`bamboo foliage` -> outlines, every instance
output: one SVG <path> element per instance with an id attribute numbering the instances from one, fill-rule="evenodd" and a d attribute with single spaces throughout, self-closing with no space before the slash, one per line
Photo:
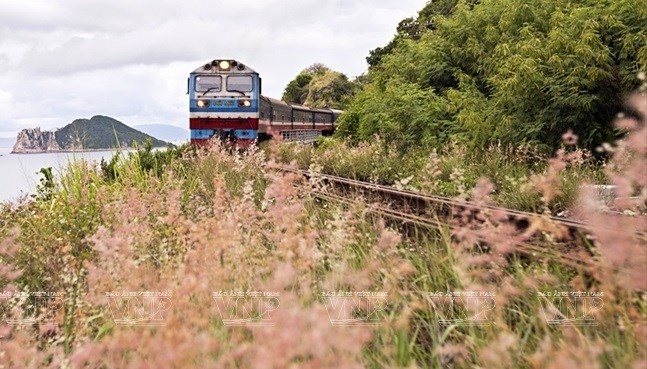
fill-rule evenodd
<path id="1" fill-rule="evenodd" d="M 638 72 L 647 70 L 647 3 L 640 0 L 596 1 L 485 0 L 475 4 L 471 1 L 458 1 L 451 11 L 430 11 L 431 2 L 419 14 L 418 20 L 406 24 L 433 24 L 433 28 L 413 37 L 399 29 L 395 44 L 371 67 L 364 87 L 355 97 L 341 120 L 340 135 L 366 140 L 376 134 L 395 141 L 402 147 L 442 145 L 449 137 L 479 148 L 494 142 L 510 143 L 529 142 L 543 145 L 551 151 L 560 146 L 562 134 L 571 128 L 580 138 L 579 145 L 592 149 L 619 136 L 612 124 L 615 115 L 621 111 L 623 98 L 639 86 Z M 406 103 L 406 109 L 391 109 L 398 101 Z"/>

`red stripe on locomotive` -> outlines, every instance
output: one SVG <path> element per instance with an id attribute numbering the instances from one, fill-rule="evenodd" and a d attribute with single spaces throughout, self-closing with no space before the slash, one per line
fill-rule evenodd
<path id="1" fill-rule="evenodd" d="M 259 125 L 259 118 L 248 118 L 244 119 L 236 118 L 231 119 L 219 118 L 190 118 L 190 129 L 250 129 L 257 130 Z"/>

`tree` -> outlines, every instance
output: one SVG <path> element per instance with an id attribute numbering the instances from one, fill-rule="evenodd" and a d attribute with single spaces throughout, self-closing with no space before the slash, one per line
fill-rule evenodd
<path id="1" fill-rule="evenodd" d="M 316 63 L 300 72 L 293 80 L 289 82 L 284 91 L 282 100 L 291 103 L 310 106 L 311 107 L 328 107 L 342 109 L 355 90 L 355 83 L 351 82 L 344 74 L 334 71 L 320 63 Z"/>
<path id="2" fill-rule="evenodd" d="M 308 94 L 304 104 L 311 107 L 326 107 L 340 109 L 344 108 L 347 99 L 351 97 L 354 91 L 354 84 L 344 74 L 330 70 L 326 70 L 323 74 L 317 74 L 313 77 L 308 86 Z"/>
<path id="3" fill-rule="evenodd" d="M 315 75 L 321 75 L 331 70 L 330 69 L 330 68 L 321 63 L 315 63 L 310 66 L 310 67 L 306 68 L 303 72 L 309 73 Z"/>
<path id="4" fill-rule="evenodd" d="M 560 145 L 562 134 L 570 129 L 578 135 L 582 146 L 593 148 L 614 138 L 616 133 L 611 123 L 621 106 L 623 95 L 638 87 L 637 73 L 647 69 L 647 3 L 641 0 L 557 0 L 548 2 L 540 0 L 447 0 L 428 3 L 413 23 L 409 17 L 399 24 L 397 37 L 385 47 L 370 52 L 368 81 L 356 95 L 341 119 L 339 133 L 368 141 L 375 132 L 407 145 L 437 145 L 448 139 L 458 140 L 479 148 L 497 142 L 514 144 L 531 141 L 553 150 Z M 433 30 L 425 31 L 420 28 L 428 19 L 433 22 Z"/>
<path id="5" fill-rule="evenodd" d="M 308 86 L 313 77 L 313 74 L 305 71 L 302 71 L 292 81 L 290 81 L 286 87 L 282 96 L 282 100 L 289 103 L 299 104 L 303 104 L 307 98 L 308 92 Z"/>
<path id="6" fill-rule="evenodd" d="M 409 39 L 418 40 L 426 31 L 435 29 L 434 16 L 448 16 L 452 14 L 456 6 L 457 0 L 435 0 L 428 2 L 422 10 L 418 12 L 418 16 L 415 18 L 412 17 L 406 18 L 399 23 L 396 29 L 396 34 L 392 40 L 384 47 L 379 47 L 369 51 L 369 55 L 366 59 L 370 69 L 379 65 L 384 56 L 388 55 L 394 52 L 395 48 L 404 40 Z M 473 0 L 470 2 L 474 3 L 479 0 Z"/>

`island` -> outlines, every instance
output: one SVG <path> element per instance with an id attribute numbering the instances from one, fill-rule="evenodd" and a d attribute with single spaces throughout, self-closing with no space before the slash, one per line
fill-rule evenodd
<path id="1" fill-rule="evenodd" d="M 142 146 L 147 140 L 151 141 L 154 147 L 165 147 L 171 144 L 139 131 L 113 118 L 98 115 L 88 119 L 78 119 L 60 129 L 52 131 L 43 131 L 39 127 L 35 128 L 24 129 L 19 133 L 11 153 L 36 153 L 82 151 L 109 150 L 119 148 L 130 148 L 134 145 Z"/>

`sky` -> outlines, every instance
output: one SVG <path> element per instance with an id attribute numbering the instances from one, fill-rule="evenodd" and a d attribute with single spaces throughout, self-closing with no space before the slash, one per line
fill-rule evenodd
<path id="1" fill-rule="evenodd" d="M 417 13 L 425 4 L 426 0 L 249 0 L 245 1 L 163 0 L 32 0 L 26 1 L 0 0 L 0 137 L 15 137 L 18 131 L 25 128 L 53 129 L 62 127 L 77 118 L 89 118 L 95 115 L 107 115 L 130 125 L 149 124 L 168 124 L 188 128 L 188 102 L 186 82 L 189 73 L 206 62 L 220 58 L 236 59 L 256 70 L 263 77 L 263 95 L 280 98 L 285 87 L 300 71 L 317 61 L 352 78 L 365 72 L 367 68 L 365 58 L 371 49 L 386 45 L 394 35 L 398 22 Z"/>

